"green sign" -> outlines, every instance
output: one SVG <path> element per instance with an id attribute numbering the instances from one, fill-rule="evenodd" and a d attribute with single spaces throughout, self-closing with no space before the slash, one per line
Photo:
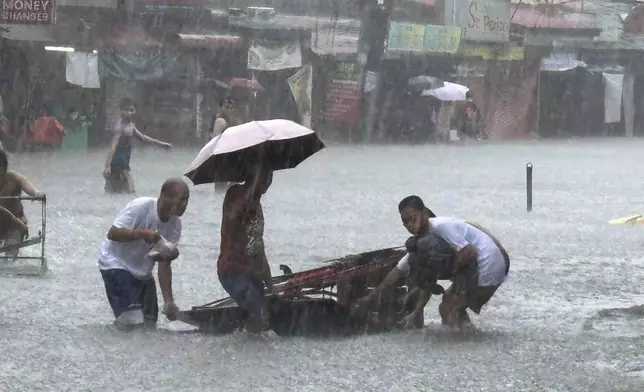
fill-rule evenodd
<path id="1" fill-rule="evenodd" d="M 462 31 L 461 27 L 430 25 L 424 25 L 392 22 L 389 26 L 389 32 L 387 44 L 387 51 L 408 51 L 424 53 L 456 53 L 459 47 Z"/>

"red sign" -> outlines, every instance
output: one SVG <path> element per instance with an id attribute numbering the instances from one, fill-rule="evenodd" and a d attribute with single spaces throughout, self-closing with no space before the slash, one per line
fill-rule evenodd
<path id="1" fill-rule="evenodd" d="M 52 24 L 55 7 L 55 0 L 1 0 L 0 17 L 0 23 L 5 24 Z"/>
<path id="2" fill-rule="evenodd" d="M 327 92 L 325 111 L 325 120 L 330 121 L 341 122 L 355 124 L 358 119 L 360 96 L 360 86 L 358 81 L 354 80 L 347 80 L 333 79 L 329 84 Z"/>

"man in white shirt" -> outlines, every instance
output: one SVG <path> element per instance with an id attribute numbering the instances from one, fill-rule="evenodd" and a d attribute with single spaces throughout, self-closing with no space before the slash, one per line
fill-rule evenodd
<path id="1" fill-rule="evenodd" d="M 165 181 L 158 198 L 148 197 L 140 197 L 133 200 L 118 214 L 101 245 L 98 265 L 104 281 L 107 297 L 115 316 L 117 325 L 145 324 L 151 326 L 156 325 L 159 310 L 155 283 L 152 272 L 156 261 L 146 256 L 151 247 L 162 237 L 176 245 L 181 237 L 181 217 L 185 211 L 189 198 L 189 188 L 183 180 L 174 178 Z M 172 279 L 171 260 L 156 260 L 158 265 L 158 279 L 164 302 L 163 312 L 169 320 L 175 319 L 179 308 L 175 305 L 172 290 Z"/>
<path id="2" fill-rule="evenodd" d="M 439 217 L 429 218 L 425 205 L 418 196 L 409 196 L 400 202 L 399 209 L 403 223 L 411 234 L 416 235 L 426 230 L 439 236 L 452 246 L 455 252 L 454 271 L 457 278 L 454 283 L 444 294 L 439 309 L 443 323 L 453 327 L 461 327 L 470 322 L 466 311 L 467 307 L 479 315 L 482 308 L 491 298 L 500 285 L 504 282 L 509 270 L 509 256 L 500 243 L 486 230 L 476 224 L 453 218 Z"/>
<path id="3" fill-rule="evenodd" d="M 370 302 L 388 286 L 392 285 L 410 271 L 411 256 L 417 256 L 418 243 L 425 241 L 429 243 L 424 250 L 424 262 L 431 264 L 439 279 L 450 279 L 454 283 L 444 293 L 439 309 L 443 323 L 453 327 L 462 327 L 470 321 L 466 309 L 469 308 L 479 315 L 483 305 L 487 303 L 505 279 L 509 271 L 509 257 L 499 242 L 489 233 L 478 225 L 453 218 L 436 217 L 424 204 L 419 196 L 408 196 L 399 203 L 399 210 L 404 227 L 414 236 L 407 241 L 406 246 L 409 251 L 378 287 L 367 296 L 357 302 L 357 307 L 361 307 Z M 427 288 L 421 290 L 415 309 L 403 321 L 406 326 L 412 326 L 433 293 Z M 455 253 L 452 260 L 442 248 L 441 241 L 437 241 L 433 236 L 443 239 Z"/>

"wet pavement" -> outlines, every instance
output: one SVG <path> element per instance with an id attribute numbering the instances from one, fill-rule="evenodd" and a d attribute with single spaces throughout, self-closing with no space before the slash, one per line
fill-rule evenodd
<path id="1" fill-rule="evenodd" d="M 403 244 L 407 236 L 396 211 L 398 200 L 411 193 L 419 194 L 437 214 L 463 217 L 485 225 L 504 243 L 512 258 L 510 277 L 481 315 L 472 317 L 480 333 L 463 335 L 448 333 L 439 328 L 435 299 L 426 307 L 426 330 L 342 339 L 288 339 L 276 337 L 253 338 L 242 334 L 217 337 L 159 331 L 152 333 L 117 333 L 108 328 L 112 318 L 96 263 L 99 244 L 115 216 L 131 197 L 104 195 L 101 174 L 106 151 L 93 151 L 86 154 L 34 154 L 10 157 L 10 166 L 28 176 L 48 197 L 48 254 L 51 273 L 43 279 L 0 275 L 0 322 L 1 336 L 0 383 L 2 391 L 150 391 L 426 391 L 451 389 L 461 391 L 641 391 L 644 384 L 644 319 L 633 313 L 597 311 L 642 304 L 644 228 L 609 226 L 608 219 L 644 211 L 640 164 L 644 141 L 593 140 L 568 142 L 527 142 L 468 146 L 378 147 L 331 147 L 292 170 L 277 173 L 265 201 L 267 252 L 274 274 L 282 262 L 297 270 L 312 267 L 326 258 Z M 180 261 L 174 263 L 174 287 L 177 303 L 184 308 L 209 302 L 224 295 L 215 273 L 222 198 L 206 185 L 194 188 L 184 222 Z M 134 151 L 132 164 L 138 195 L 156 195 L 165 177 L 180 174 L 197 152 L 193 150 L 162 151 L 150 149 Z M 534 163 L 534 211 L 525 211 L 525 162 Z M 40 219 L 38 205 L 27 204 L 33 234 Z M 7 271 L 29 267 L 14 264 L 3 269 Z M 170 324 L 163 320 L 162 327 L 175 328 Z"/>

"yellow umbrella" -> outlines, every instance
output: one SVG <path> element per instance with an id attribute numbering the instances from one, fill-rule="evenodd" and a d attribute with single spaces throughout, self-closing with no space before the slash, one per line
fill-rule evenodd
<path id="1" fill-rule="evenodd" d="M 639 215 L 634 215 L 626 217 L 622 217 L 611 219 L 608 224 L 615 225 L 623 225 L 627 224 L 634 225 L 640 223 L 644 223 L 644 215 L 638 214 Z"/>

